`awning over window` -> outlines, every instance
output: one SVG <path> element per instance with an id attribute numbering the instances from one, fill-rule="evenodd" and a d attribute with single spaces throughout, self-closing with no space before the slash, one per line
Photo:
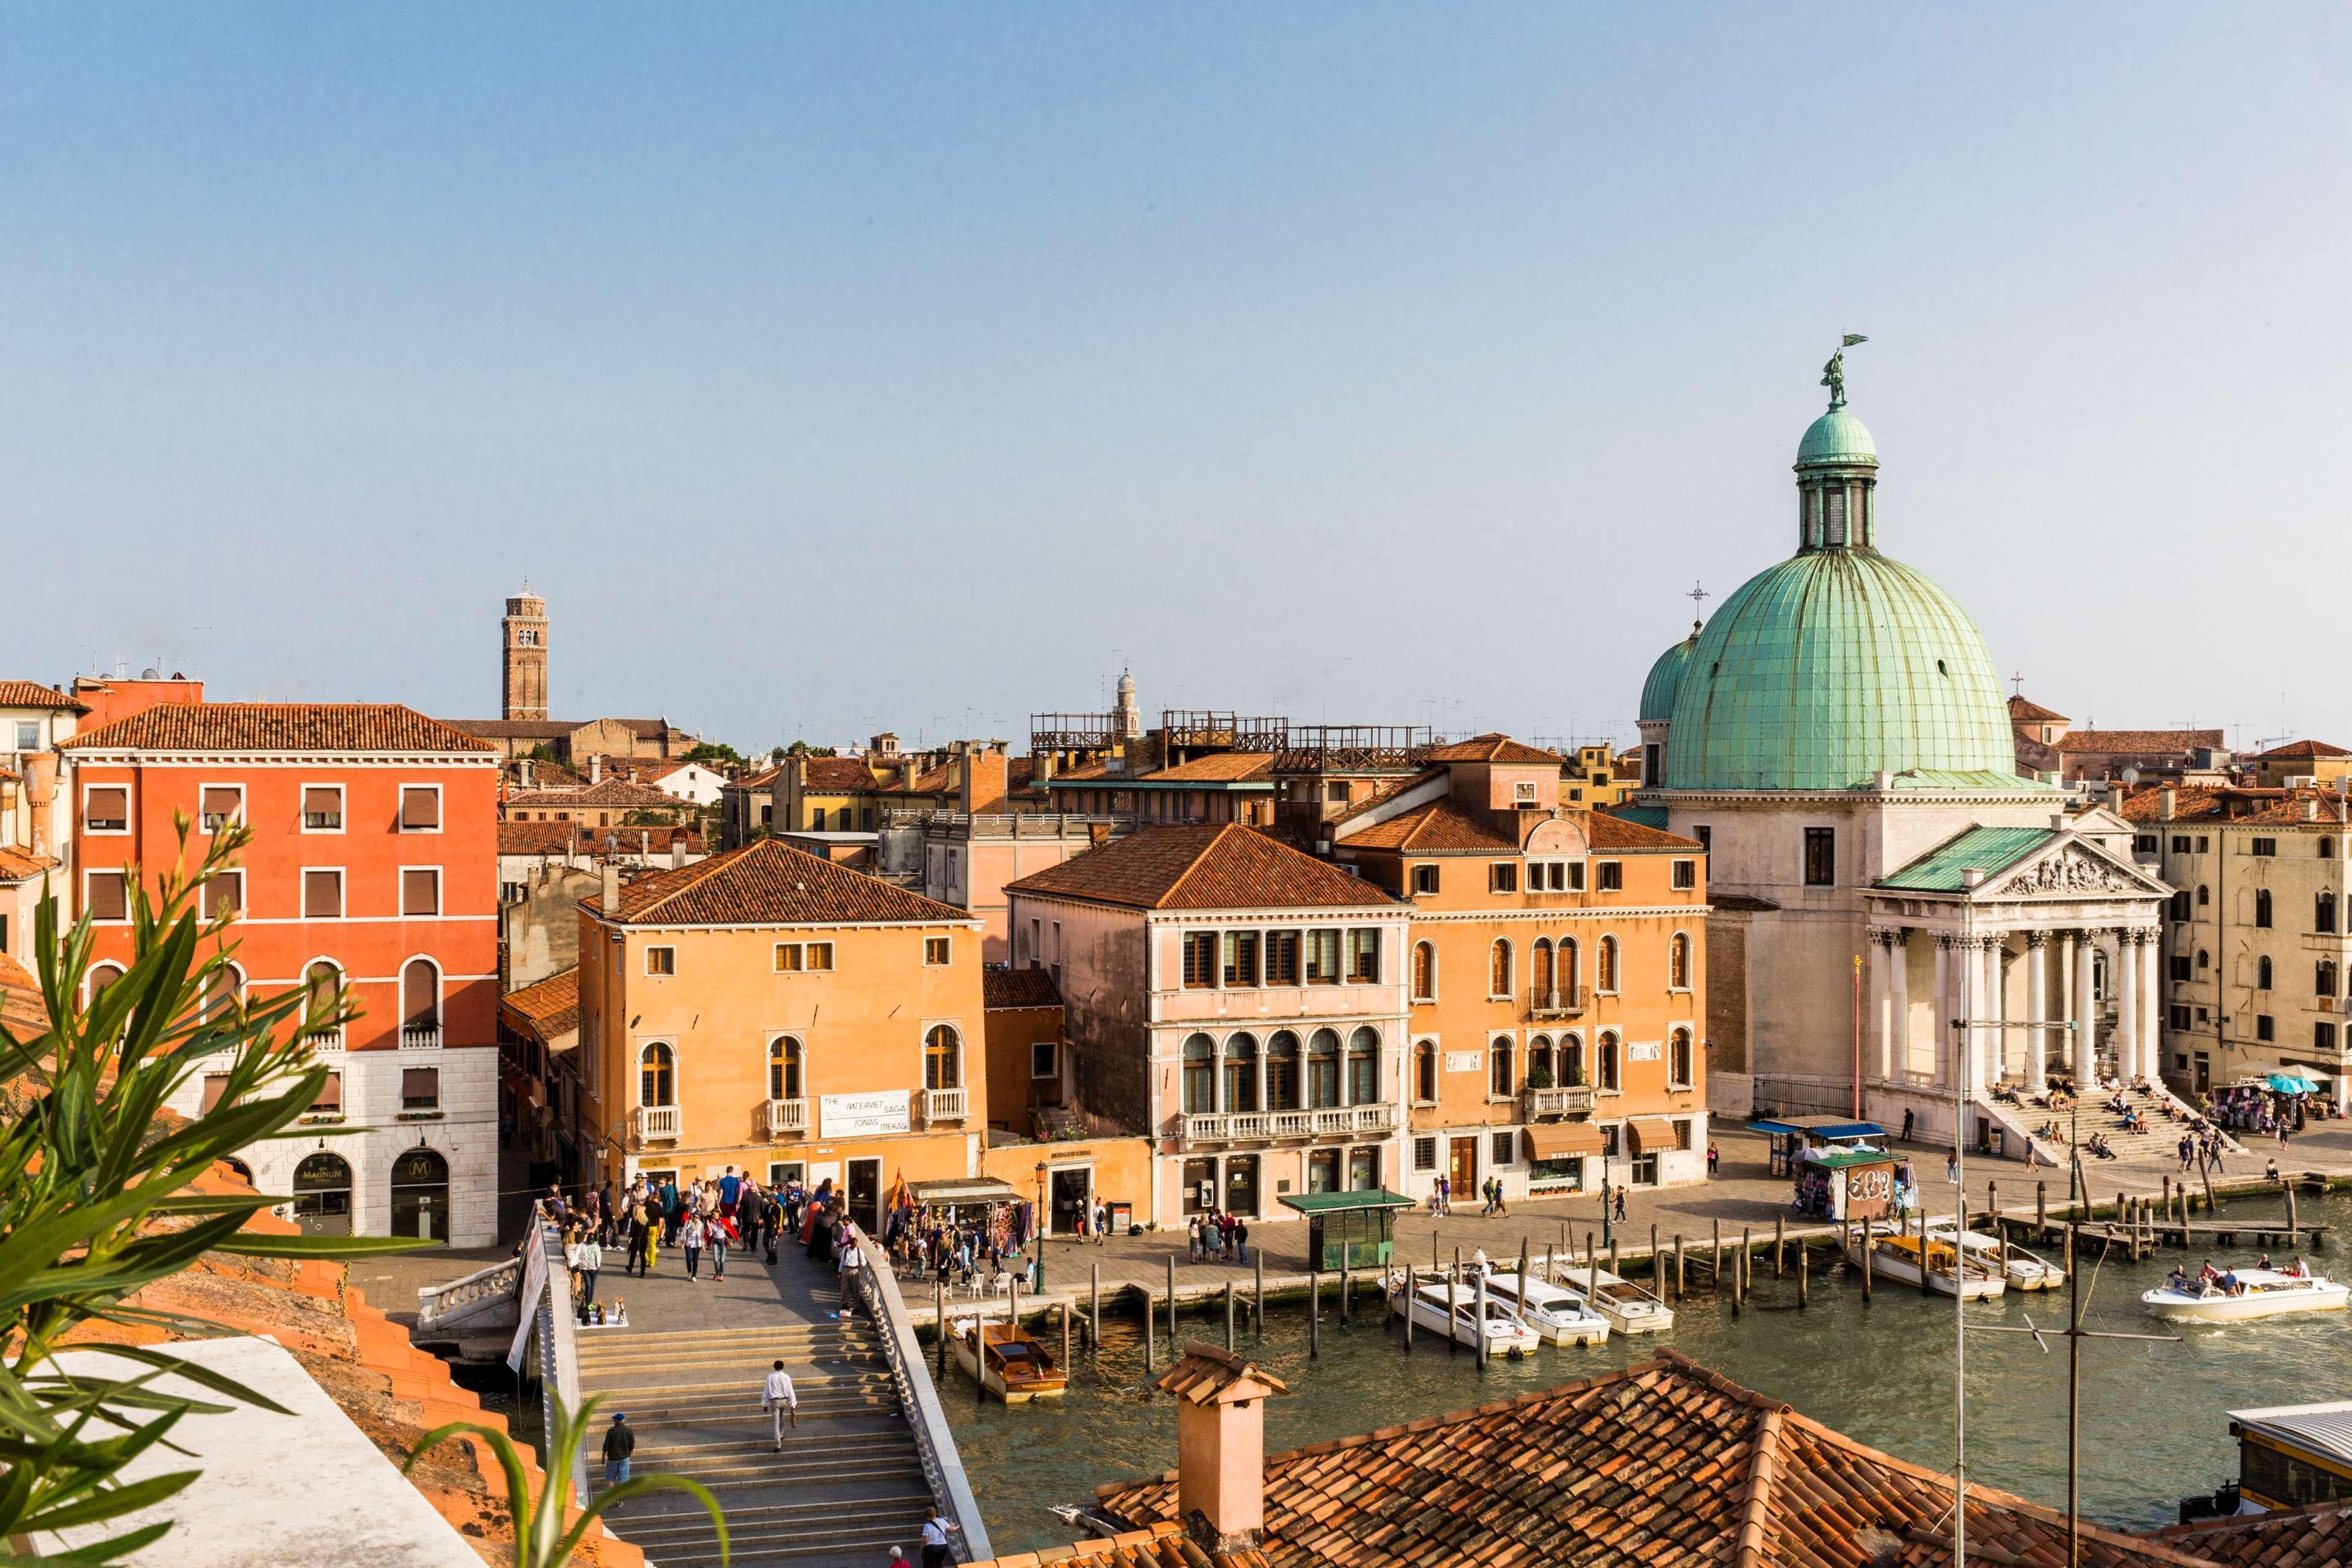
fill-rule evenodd
<path id="1" fill-rule="evenodd" d="M 1525 1129 L 1524 1139 L 1529 1159 L 1545 1161 L 1601 1154 L 1604 1146 L 1601 1129 L 1590 1122 L 1569 1121 L 1532 1125 Z"/>
<path id="2" fill-rule="evenodd" d="M 1628 1125 L 1635 1152 L 1646 1154 L 1675 1149 L 1678 1143 L 1673 1122 L 1664 1119 L 1643 1119 L 1630 1121 Z"/>

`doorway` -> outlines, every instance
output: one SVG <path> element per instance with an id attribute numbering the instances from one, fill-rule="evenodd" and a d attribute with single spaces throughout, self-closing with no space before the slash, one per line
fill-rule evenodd
<path id="1" fill-rule="evenodd" d="M 1093 1173 L 1090 1166 L 1052 1168 L 1049 1174 L 1049 1209 L 1047 1226 L 1049 1234 L 1076 1235 L 1092 1205 Z"/>
<path id="2" fill-rule="evenodd" d="M 1182 1212 L 1188 1216 L 1208 1212 L 1213 1205 L 1216 1194 L 1216 1162 L 1209 1159 L 1190 1159 L 1183 1163 L 1181 1173 L 1182 1186 Z"/>
<path id="3" fill-rule="evenodd" d="M 1475 1136 L 1451 1138 L 1449 1178 L 1453 1203 L 1464 1202 L 1475 1194 L 1477 1185 L 1477 1159 L 1478 1139 Z"/>
<path id="4" fill-rule="evenodd" d="M 847 1163 L 846 1211 L 872 1235 L 880 1235 L 882 1227 L 882 1160 L 878 1157 L 851 1158 Z"/>
<path id="5" fill-rule="evenodd" d="M 805 1182 L 805 1167 L 803 1162 L 771 1162 L 768 1168 L 768 1185 L 780 1193 L 790 1182 Z"/>
<path id="6" fill-rule="evenodd" d="M 391 1180 L 392 1235 L 446 1241 L 448 1231 L 448 1186 L 446 1161 L 435 1150 L 420 1147 L 405 1151 L 394 1164 Z"/>
<path id="7" fill-rule="evenodd" d="M 2194 1090 L 2200 1095 L 2207 1093 L 2210 1087 L 2210 1061 L 2209 1052 L 2200 1051 L 2194 1054 Z"/>
<path id="8" fill-rule="evenodd" d="M 1255 1155 L 1232 1156 L 1226 1161 L 1223 1211 L 1240 1216 L 1255 1217 L 1258 1214 L 1258 1178 L 1259 1158 Z"/>
<path id="9" fill-rule="evenodd" d="M 305 1235 L 342 1236 L 352 1234 L 352 1175 L 350 1164 L 336 1154 L 321 1152 L 308 1156 L 298 1166 L 293 1180 L 295 1221 Z"/>

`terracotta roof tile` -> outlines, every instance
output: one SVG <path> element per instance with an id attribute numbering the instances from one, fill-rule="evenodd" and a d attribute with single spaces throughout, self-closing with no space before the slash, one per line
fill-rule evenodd
<path id="1" fill-rule="evenodd" d="M 722 789 L 742 789 L 746 790 L 763 788 L 776 782 L 783 772 L 780 765 L 769 767 L 757 773 L 726 781 L 722 785 Z"/>
<path id="2" fill-rule="evenodd" d="M 16 959 L 0 950 L 0 1026 L 5 1026 L 23 1041 L 47 1031 L 46 1006 L 37 978 Z"/>
<path id="3" fill-rule="evenodd" d="M 2151 1539 L 2201 1561 L 2235 1568 L 2326 1568 L 2352 1562 L 2352 1506 L 2339 1500 L 2297 1509 L 2206 1521 L 2164 1528 L 2152 1533 Z"/>
<path id="4" fill-rule="evenodd" d="M 576 789 L 538 789 L 515 791 L 505 796 L 502 805 L 518 807 L 587 807 L 682 809 L 688 804 L 651 786 L 607 778 L 594 784 Z"/>
<path id="5" fill-rule="evenodd" d="M 1207 783 L 1258 781 L 1272 777 L 1276 758 L 1273 753 L 1236 752 L 1209 754 L 1141 776 L 1148 783 Z"/>
<path id="6" fill-rule="evenodd" d="M 1098 847 L 1063 863 L 1007 885 L 1007 890 L 1057 895 L 1145 909 L 1383 908 L 1393 902 L 1378 889 L 1250 827 L 1228 825 L 1159 825 Z"/>
<path id="7" fill-rule="evenodd" d="M 968 913 L 772 838 L 710 858 L 698 864 L 642 878 L 623 889 L 620 922 L 667 925 L 730 924 L 800 925 L 850 923 L 966 923 L 974 918 Z"/>
<path id="8" fill-rule="evenodd" d="M 2060 752 L 2164 753 L 2224 748 L 2224 731 L 2218 730 L 2076 730 L 2060 738 L 2055 744 Z"/>
<path id="9" fill-rule="evenodd" d="M 398 704 L 168 703 L 157 705 L 69 739 L 60 748 L 72 751 L 402 752 L 488 754 L 495 749 L 450 725 Z"/>
<path id="10" fill-rule="evenodd" d="M 1436 747 L 1426 753 L 1428 761 L 1441 763 L 1489 762 L 1514 763 L 1555 763 L 1561 760 L 1558 753 L 1528 746 L 1498 732 L 1489 732 L 1462 742 Z"/>
<path id="11" fill-rule="evenodd" d="M 2253 761 L 2301 760 L 2352 756 L 2352 752 L 2330 743 L 2311 740 L 2303 740 L 2257 753 Z"/>
<path id="12" fill-rule="evenodd" d="M 2066 716 L 2014 694 L 2008 701 L 2008 712 L 2012 721 L 2049 721 L 2063 722 L 2070 721 Z"/>
<path id="13" fill-rule="evenodd" d="M 88 707 L 62 691 L 38 682 L 20 679 L 0 679 L 0 707 L 47 709 L 87 712 Z"/>
<path id="14" fill-rule="evenodd" d="M 860 758 L 827 757 L 807 757 L 803 788 L 808 792 L 832 794 L 870 791 L 879 787 L 866 761 Z"/>
<path id="15" fill-rule="evenodd" d="M 982 971 L 983 1006 L 988 1010 L 1060 1007 L 1064 1004 L 1050 971 L 1043 968 L 1011 969 L 992 965 Z"/>
<path id="16" fill-rule="evenodd" d="M 683 840 L 687 853 L 700 854 L 704 847 L 701 834 L 693 828 L 669 824 L 593 826 L 574 822 L 502 822 L 498 825 L 498 847 L 499 855 L 562 855 L 570 852 L 586 856 L 611 854 L 668 853 L 674 843 Z"/>
<path id="17" fill-rule="evenodd" d="M 579 1017 L 578 971 L 576 965 L 526 987 L 505 994 L 500 1000 L 501 1010 L 539 1036 L 542 1042 L 577 1027 Z"/>
<path id="18" fill-rule="evenodd" d="M 1461 806 L 1449 796 L 1410 809 L 1339 841 L 1350 848 L 1434 853 L 1452 851 L 1516 852 L 1517 845 L 1495 830 L 1486 820 Z"/>
<path id="19" fill-rule="evenodd" d="M 1666 850 L 1696 851 L 1705 847 L 1700 842 L 1604 812 L 1591 813 L 1588 822 L 1590 842 L 1595 850 Z"/>
<path id="20" fill-rule="evenodd" d="M 25 881 L 57 868 L 61 863 L 54 858 L 11 847 L 0 847 L 0 882 L 14 883 Z"/>

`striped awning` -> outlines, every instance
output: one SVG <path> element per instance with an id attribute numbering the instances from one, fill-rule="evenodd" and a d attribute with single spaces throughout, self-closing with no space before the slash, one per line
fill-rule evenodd
<path id="1" fill-rule="evenodd" d="M 1595 1155 L 1602 1153 L 1603 1144 L 1601 1129 L 1585 1121 L 1531 1124 L 1525 1129 L 1524 1139 L 1530 1160 L 1550 1160 Z"/>
<path id="2" fill-rule="evenodd" d="M 1664 1119 L 1643 1119 L 1630 1121 L 1628 1125 L 1635 1152 L 1646 1154 L 1671 1150 L 1678 1145 L 1673 1122 Z"/>

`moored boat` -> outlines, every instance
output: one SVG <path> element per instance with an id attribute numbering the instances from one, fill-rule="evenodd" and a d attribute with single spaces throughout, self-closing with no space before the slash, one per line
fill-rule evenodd
<path id="1" fill-rule="evenodd" d="M 2320 1276 L 2292 1274 L 2258 1268 L 2234 1270 L 2234 1289 L 2192 1279 L 2167 1284 L 2142 1293 L 2143 1306 L 2151 1316 L 2166 1321 L 2216 1323 L 2245 1321 L 2294 1313 L 2345 1310 L 2352 1289 Z"/>
<path id="2" fill-rule="evenodd" d="M 2057 1289 L 2066 1282 L 2063 1269 L 2002 1238 L 1970 1231 L 1961 1235 L 1961 1245 L 1972 1261 L 1998 1270 L 2009 1289 L 2023 1291 Z M 1937 1241 L 1949 1245 L 1955 1233 L 1955 1222 L 1948 1220 L 1928 1224 L 1928 1235 Z"/>
<path id="3" fill-rule="evenodd" d="M 984 1389 L 1009 1405 L 1065 1394 L 1065 1374 L 1044 1347 L 1017 1324 L 968 1317 L 951 1321 L 951 1349 L 961 1370 L 980 1382 Z"/>
<path id="4" fill-rule="evenodd" d="M 1944 1237 L 1905 1235 L 1874 1237 L 1866 1263 L 1875 1276 L 1916 1288 L 1921 1282 L 1923 1267 L 1929 1289 L 1968 1300 L 1999 1298 L 2006 1291 L 2004 1274 L 1975 1258 L 1963 1256 L 1956 1249 L 1948 1234 Z M 1861 1235 L 1850 1233 L 1844 1246 L 1845 1256 L 1858 1266 L 1864 1266 Z"/>
<path id="5" fill-rule="evenodd" d="M 1454 1283 L 1442 1275 L 1423 1279 L 1406 1270 L 1390 1276 L 1386 1292 L 1391 1312 L 1402 1316 L 1409 1310 L 1414 1330 L 1446 1335 L 1458 1343 L 1475 1348 L 1483 1332 L 1488 1354 L 1522 1354 L 1539 1344 L 1536 1332 L 1517 1321 L 1511 1310 L 1488 1295 L 1483 1324 L 1478 1318 L 1477 1289 L 1473 1282 Z"/>
<path id="6" fill-rule="evenodd" d="M 1674 1326 L 1674 1313 L 1654 1294 L 1606 1269 L 1558 1263 L 1553 1279 L 1559 1287 L 1586 1302 L 1607 1321 L 1615 1332 L 1628 1335 L 1666 1332 Z"/>
<path id="7" fill-rule="evenodd" d="M 1542 1342 L 1559 1346 L 1604 1343 L 1610 1332 L 1610 1322 L 1576 1293 L 1539 1279 L 1521 1279 L 1515 1272 L 1490 1274 L 1486 1281 L 1490 1300 L 1499 1303 L 1521 1321 Z"/>

